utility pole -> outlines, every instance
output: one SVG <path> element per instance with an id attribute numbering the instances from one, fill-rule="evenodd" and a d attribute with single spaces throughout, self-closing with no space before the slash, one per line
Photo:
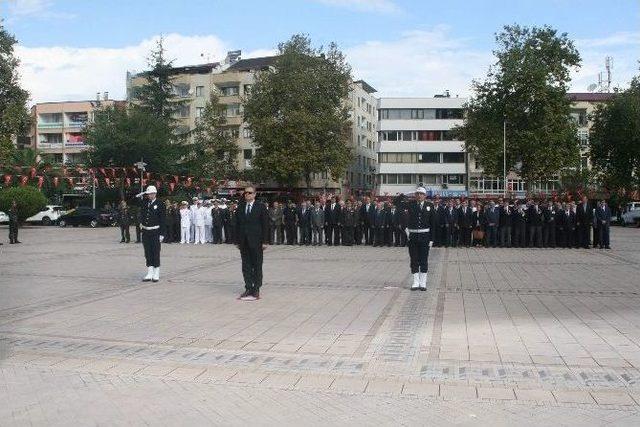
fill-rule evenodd
<path id="1" fill-rule="evenodd" d="M 507 183 L 506 162 L 506 120 L 503 120 L 503 170 L 504 182 L 503 197 L 507 198 L 506 197 L 507 189 Z"/>
<path id="2" fill-rule="evenodd" d="M 143 161 L 142 157 L 140 161 L 135 163 L 134 166 L 136 166 L 140 171 L 140 190 L 141 194 L 144 190 L 143 185 L 143 175 L 146 169 L 144 168 L 147 164 Z"/>

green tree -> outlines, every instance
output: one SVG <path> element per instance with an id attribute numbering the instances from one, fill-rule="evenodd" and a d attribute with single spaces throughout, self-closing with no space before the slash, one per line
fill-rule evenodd
<path id="1" fill-rule="evenodd" d="M 173 77 L 173 61 L 166 60 L 166 51 L 162 36 L 156 43 L 155 47 L 150 53 L 148 60 L 149 70 L 140 74 L 145 80 L 145 84 L 134 88 L 133 94 L 132 98 L 136 107 L 146 110 L 157 117 L 162 118 L 173 124 L 175 123 L 175 116 L 185 101 L 179 99 L 174 90 Z"/>
<path id="2" fill-rule="evenodd" d="M 34 168 L 39 171 L 46 169 L 52 166 L 53 161 L 52 156 L 30 148 L 26 148 L 14 151 L 11 158 L 11 165 L 16 166 Z"/>
<path id="3" fill-rule="evenodd" d="M 25 186 L 23 187 L 12 187 L 0 190 L 0 210 L 6 212 L 11 208 L 12 201 L 15 200 L 18 206 L 18 217 L 20 221 L 24 221 L 28 217 L 32 216 L 43 209 L 47 203 L 47 199 L 37 188 L 30 186 Z"/>
<path id="4" fill-rule="evenodd" d="M 189 145 L 187 154 L 181 166 L 190 173 L 199 176 L 213 176 L 219 179 L 235 178 L 237 174 L 237 159 L 239 150 L 235 141 L 229 133 L 229 129 L 225 127 L 226 123 L 226 106 L 220 103 L 216 94 L 212 93 L 194 130 L 191 134 L 193 138 L 193 143 Z"/>
<path id="5" fill-rule="evenodd" d="M 566 96 L 571 69 L 580 66 L 580 55 L 566 33 L 560 34 L 549 26 L 531 28 L 514 25 L 505 27 L 496 37 L 498 48 L 494 51 L 497 61 L 490 69 L 484 81 L 473 81 L 474 97 L 469 101 L 463 125 L 457 128 L 458 137 L 465 140 L 466 150 L 478 159 L 487 173 L 496 176 L 503 176 L 503 125 L 506 121 L 506 159 L 507 173 L 511 170 L 517 170 L 526 181 L 534 181 L 555 175 L 564 168 L 576 166 L 579 159 L 579 149 L 575 125 L 570 118 L 570 102 Z"/>
<path id="6" fill-rule="evenodd" d="M 310 188 L 311 174 L 329 171 L 334 179 L 342 177 L 351 159 L 352 154 L 348 145 L 350 124 L 348 108 L 345 103 L 348 95 L 351 78 L 350 69 L 343 55 L 333 43 L 326 49 L 312 47 L 310 39 L 304 35 L 294 35 L 290 40 L 279 45 L 279 54 L 273 67 L 258 74 L 250 96 L 244 105 L 244 117 L 252 132 L 257 149 L 253 165 L 262 177 L 293 187 L 302 178 Z"/>
<path id="7" fill-rule="evenodd" d="M 610 190 L 621 190 L 626 193 L 640 189 L 640 75 L 632 80 L 630 87 L 626 90 L 616 94 L 612 101 L 597 106 L 592 116 L 593 124 L 590 131 L 590 155 L 593 168 L 602 184 Z"/>
<path id="8" fill-rule="evenodd" d="M 155 116 L 147 110 L 136 108 L 107 107 L 95 112 L 93 123 L 89 124 L 85 131 L 86 135 L 86 143 L 89 147 L 89 166 L 104 166 L 129 167 L 142 158 L 147 164 L 147 170 L 159 173 L 171 173 L 175 171 L 184 154 L 184 146 L 174 142 L 171 125 L 163 118 Z"/>
<path id="9" fill-rule="evenodd" d="M 28 92 L 20 87 L 18 71 L 19 62 L 14 53 L 14 47 L 17 41 L 14 37 L 7 32 L 0 20 L 0 164 L 5 164 L 13 154 L 13 145 L 11 140 L 13 136 L 23 133 L 27 130 L 30 122 L 30 117 L 26 105 L 29 98 Z"/>

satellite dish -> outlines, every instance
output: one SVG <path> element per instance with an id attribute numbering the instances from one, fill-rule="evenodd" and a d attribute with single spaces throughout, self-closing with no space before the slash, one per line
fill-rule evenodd
<path id="1" fill-rule="evenodd" d="M 593 83 L 594 84 L 590 84 L 587 88 L 587 89 L 589 92 L 593 92 L 598 86 L 597 84 Z"/>

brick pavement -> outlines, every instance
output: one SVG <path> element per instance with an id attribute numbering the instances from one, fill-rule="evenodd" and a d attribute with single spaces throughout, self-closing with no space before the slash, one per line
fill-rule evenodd
<path id="1" fill-rule="evenodd" d="M 640 415 L 640 298 L 640 229 L 613 229 L 614 250 L 433 249 L 428 293 L 414 293 L 405 288 L 409 279 L 406 250 L 395 248 L 342 248 L 272 247 L 266 252 L 264 298 L 255 304 L 235 301 L 241 282 L 238 251 L 232 247 L 163 245 L 163 280 L 158 284 L 139 283 L 143 262 L 141 246 L 119 244 L 116 229 L 29 228 L 22 231 L 24 245 L 0 246 L 0 401 L 0 424 L 64 424 L 72 417 L 90 425 L 103 420 L 110 424 L 369 424 L 450 424 L 523 423 L 524 416 L 532 425 L 639 424 Z"/>

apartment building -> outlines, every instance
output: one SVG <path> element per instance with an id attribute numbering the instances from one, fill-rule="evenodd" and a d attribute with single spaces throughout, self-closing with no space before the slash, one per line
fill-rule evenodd
<path id="1" fill-rule="evenodd" d="M 251 169 L 256 150 L 251 133 L 243 118 L 243 102 L 250 95 L 257 73 L 275 65 L 276 56 L 241 59 L 241 51 L 231 51 L 223 62 L 180 67 L 175 67 L 172 74 L 175 93 L 181 99 L 186 101 L 177 114 L 182 131 L 195 129 L 197 119 L 201 116 L 213 90 L 218 95 L 220 103 L 226 105 L 227 131 L 236 141 L 239 148 L 237 163 L 239 170 Z M 334 181 L 327 172 L 314 174 L 311 181 L 311 192 L 355 193 L 373 190 L 376 164 L 376 110 L 377 100 L 374 96 L 375 89 L 360 79 L 352 83 L 349 97 L 346 101 L 351 109 L 352 133 L 349 143 L 352 148 L 353 160 L 344 177 Z M 127 97 L 131 102 L 134 98 L 135 88 L 145 84 L 145 77 L 139 74 L 127 73 Z M 301 189 L 306 187 L 306 183 L 302 181 L 296 186 Z M 270 187 L 275 187 L 276 183 L 266 183 Z"/>
<path id="2" fill-rule="evenodd" d="M 94 110 L 109 106 L 119 105 L 124 106 L 125 102 L 108 99 L 108 93 L 97 95 L 96 100 L 79 101 L 49 102 L 35 104 L 31 109 L 32 120 L 33 124 L 29 134 L 31 147 L 53 157 L 54 162 L 64 164 L 73 164 L 84 163 L 84 153 L 88 148 L 85 143 L 84 129 L 93 119 Z"/>
<path id="3" fill-rule="evenodd" d="M 417 185 L 423 185 L 431 196 L 456 197 L 467 195 L 467 159 L 464 148 L 464 142 L 457 140 L 452 131 L 453 127 L 462 124 L 465 98 L 451 97 L 447 94 L 427 98 L 381 98 L 378 102 L 378 138 L 379 142 L 378 161 L 377 194 L 393 196 L 400 193 L 413 193 Z"/>

